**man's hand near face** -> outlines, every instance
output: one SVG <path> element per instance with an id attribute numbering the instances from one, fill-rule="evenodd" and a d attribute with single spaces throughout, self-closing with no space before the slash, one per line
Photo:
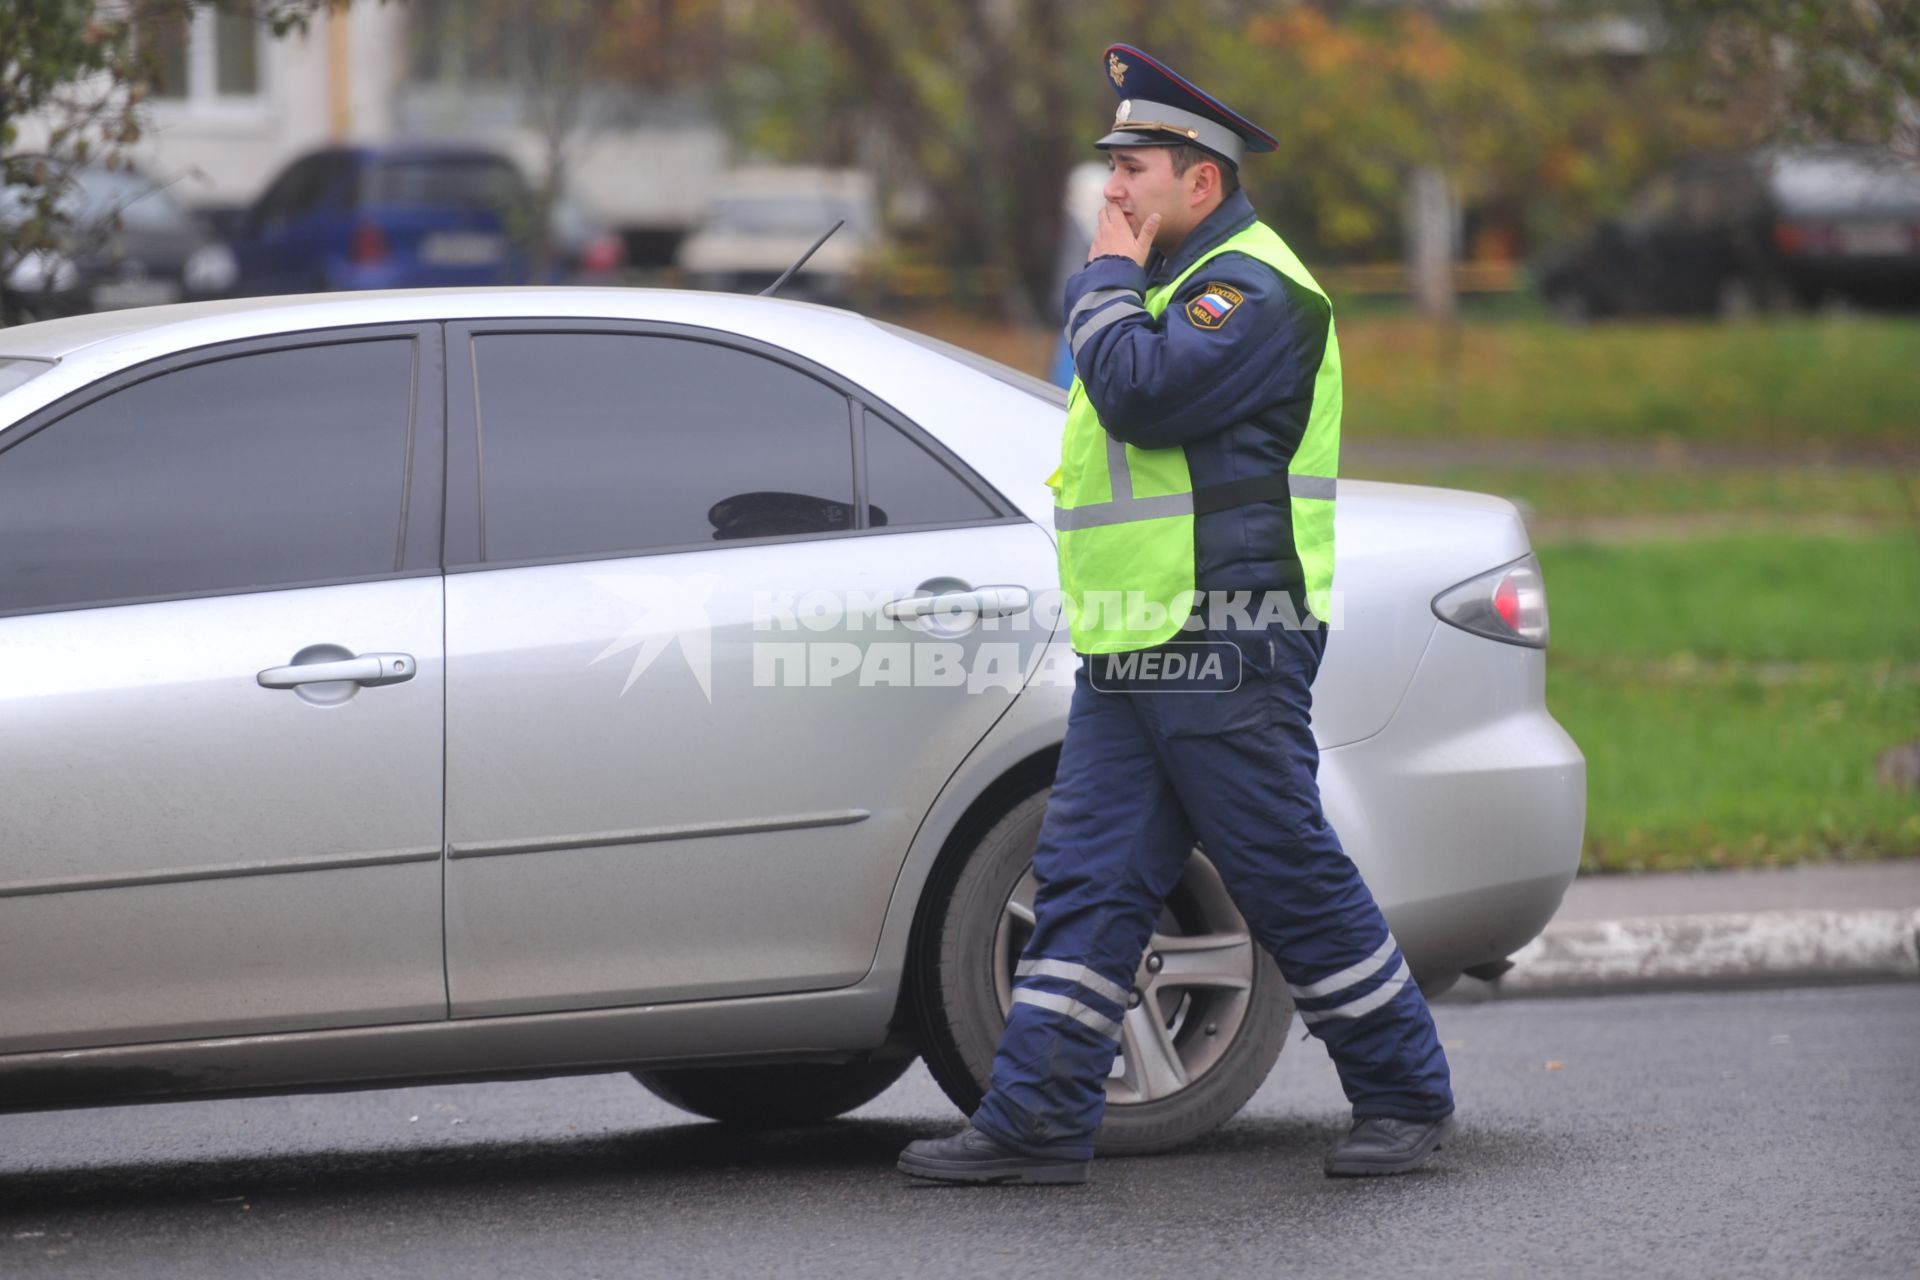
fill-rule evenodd
<path id="1" fill-rule="evenodd" d="M 1116 204 L 1104 203 L 1099 210 L 1096 221 L 1096 228 L 1088 256 L 1089 262 L 1099 257 L 1113 255 L 1131 258 L 1138 265 L 1144 268 L 1152 250 L 1161 219 L 1159 214 L 1149 214 L 1137 236 L 1131 231 L 1124 214 Z"/>

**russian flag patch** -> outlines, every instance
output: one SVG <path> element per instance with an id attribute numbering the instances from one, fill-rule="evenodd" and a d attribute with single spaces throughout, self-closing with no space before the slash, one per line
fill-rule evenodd
<path id="1" fill-rule="evenodd" d="M 1190 321 L 1197 327 L 1212 330 L 1220 329 L 1236 308 L 1244 302 L 1244 295 L 1226 284 L 1211 283 L 1204 286 L 1200 295 L 1186 304 L 1185 311 Z"/>

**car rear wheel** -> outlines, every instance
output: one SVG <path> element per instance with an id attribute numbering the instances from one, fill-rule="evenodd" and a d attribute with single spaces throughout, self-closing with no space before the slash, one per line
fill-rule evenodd
<path id="1" fill-rule="evenodd" d="M 745 1128 L 772 1128 L 801 1125 L 832 1119 L 871 1101 L 894 1083 L 913 1062 L 912 1057 L 833 1064 L 798 1063 L 757 1066 L 636 1070 L 631 1073 L 639 1083 L 664 1101 L 698 1115 Z"/>
<path id="2" fill-rule="evenodd" d="M 1236 1114 L 1269 1073 L 1284 1043 L 1294 1011 L 1273 959 L 1255 945 L 1211 863 L 1196 850 L 1168 902 L 1135 976 L 1134 998 L 1123 1019 L 1120 1050 L 1107 1083 L 1108 1106 L 1094 1145 L 1101 1154 L 1142 1154 L 1174 1148 L 1208 1132 Z M 994 1052 L 1010 1008 L 1014 968 L 1032 931 L 1035 881 L 1031 866 L 1048 795 L 1043 791 L 1013 806 L 934 887 L 911 961 L 919 1039 L 931 1073 L 956 1106 L 970 1114 L 990 1081 Z"/>

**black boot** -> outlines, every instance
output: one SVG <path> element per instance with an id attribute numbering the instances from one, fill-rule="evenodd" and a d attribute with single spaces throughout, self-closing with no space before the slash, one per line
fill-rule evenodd
<path id="1" fill-rule="evenodd" d="M 896 1168 L 909 1176 L 935 1181 L 978 1184 L 1077 1184 L 1086 1182 L 1089 1160 L 1028 1156 L 1008 1148 L 970 1126 L 950 1137 L 911 1142 L 901 1153 Z"/>
<path id="2" fill-rule="evenodd" d="M 1434 1121 L 1419 1121 L 1377 1116 L 1357 1118 L 1346 1138 L 1325 1156 L 1324 1168 L 1327 1175 L 1336 1177 L 1382 1175 L 1409 1172 L 1421 1166 L 1432 1152 L 1440 1149 L 1452 1132 L 1453 1121 L 1451 1116 Z"/>

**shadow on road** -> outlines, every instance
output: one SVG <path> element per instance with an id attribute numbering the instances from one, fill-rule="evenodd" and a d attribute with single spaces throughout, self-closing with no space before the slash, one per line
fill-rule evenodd
<path id="1" fill-rule="evenodd" d="M 418 1197 L 484 1184 L 494 1191 L 515 1183 L 535 1184 L 550 1191 L 563 1184 L 666 1180 L 715 1171 L 815 1174 L 858 1169 L 889 1169 L 901 1145 L 928 1134 L 928 1127 L 899 1121 L 847 1120 L 779 1131 L 745 1131 L 707 1122 L 648 1128 L 623 1133 L 526 1142 L 462 1142 L 442 1146 L 365 1150 L 306 1151 L 294 1155 L 90 1163 L 86 1167 L 0 1174 L 0 1221 L 19 1211 L 57 1207 L 152 1207 L 183 1201 L 204 1203 L 210 1195 L 272 1188 L 283 1201 L 288 1192 L 328 1199 L 344 1193 Z"/>
<path id="2" fill-rule="evenodd" d="M 777 1184 L 890 1174 L 896 1155 L 906 1141 L 952 1131 L 952 1125 L 875 1119 L 853 1119 L 783 1130 L 749 1131 L 703 1122 L 537 1141 L 469 1141 L 379 1150 L 333 1150 L 228 1158 L 125 1161 L 0 1175 L 0 1219 L 47 1209 L 143 1210 L 268 1194 L 284 1209 L 304 1200 L 319 1205 L 360 1197 L 419 1202 L 482 1189 L 491 1196 L 536 1188 L 541 1195 L 696 1184 L 717 1176 L 768 1179 Z M 1130 1181 L 1129 1169 L 1182 1179 L 1252 1162 L 1276 1177 L 1318 1180 L 1319 1160 L 1345 1129 L 1341 1118 L 1326 1114 L 1311 1117 L 1241 1118 L 1200 1142 L 1147 1161 L 1104 1159 L 1104 1181 Z M 1496 1147 L 1517 1158 L 1529 1144 L 1523 1134 L 1496 1135 L 1467 1128 L 1455 1145 L 1470 1145 L 1477 1163 Z"/>

